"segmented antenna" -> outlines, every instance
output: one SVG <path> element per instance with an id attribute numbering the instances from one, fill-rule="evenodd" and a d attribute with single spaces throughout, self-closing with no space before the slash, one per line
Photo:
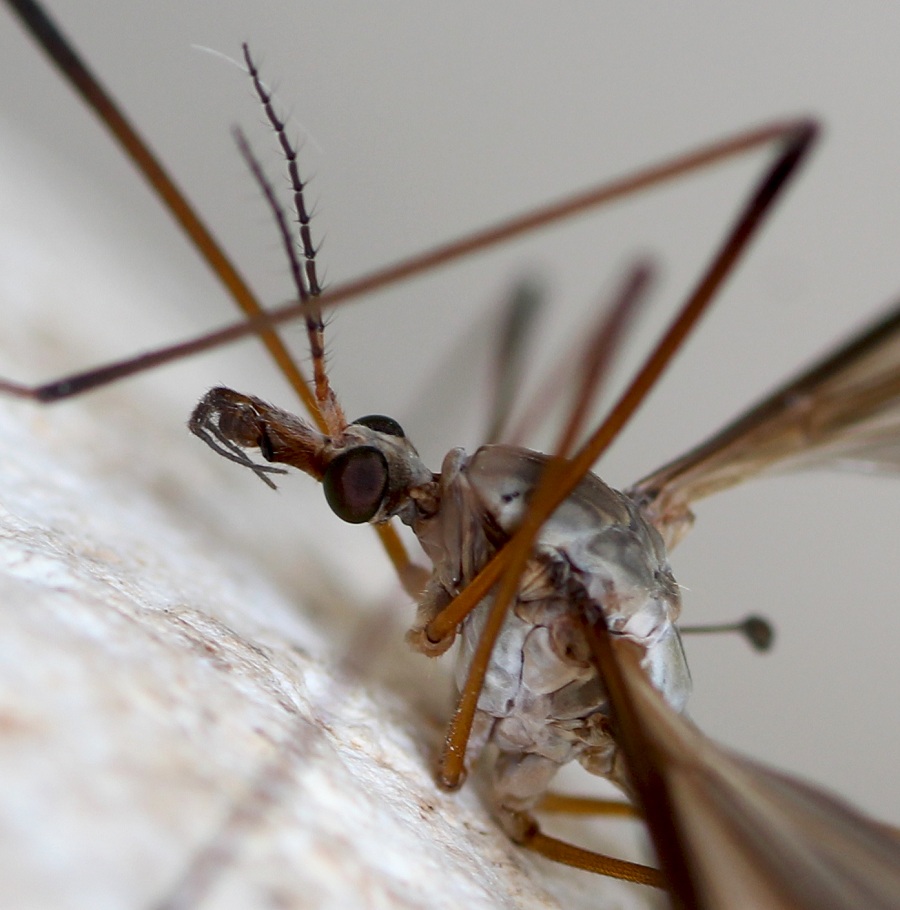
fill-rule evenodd
<path id="1" fill-rule="evenodd" d="M 312 242 L 309 216 L 304 196 L 305 184 L 300 176 L 296 148 L 287 137 L 285 124 L 274 108 L 271 94 L 262 81 L 250 54 L 248 46 L 245 42 L 242 47 L 247 68 L 257 96 L 274 131 L 286 162 L 304 260 L 302 267 L 294 240 L 281 204 L 242 132 L 236 129 L 235 135 L 240 151 L 264 195 L 278 226 L 289 263 L 292 277 L 299 299 L 306 303 L 322 294 L 316 268 L 317 247 Z M 324 326 L 321 309 L 316 307 L 307 310 L 305 322 L 313 369 L 314 392 L 330 434 L 335 435 L 347 426 L 346 418 L 328 379 L 325 361 Z"/>

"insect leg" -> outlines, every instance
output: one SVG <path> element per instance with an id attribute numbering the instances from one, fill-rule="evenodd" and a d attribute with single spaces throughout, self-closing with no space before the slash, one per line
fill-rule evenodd
<path id="1" fill-rule="evenodd" d="M 640 818 L 640 812 L 630 803 L 619 800 L 613 800 L 590 797 L 565 795 L 551 792 L 544 795 L 536 808 L 541 812 L 576 815 L 601 815 L 634 818 Z"/>
<path id="2" fill-rule="evenodd" d="M 521 845 L 557 862 L 590 872 L 635 883 L 666 889 L 666 880 L 662 873 L 655 868 L 604 855 L 578 847 L 545 834 L 535 824 L 533 828 L 529 829 L 520 841 Z"/>
<path id="3" fill-rule="evenodd" d="M 544 205 L 390 265 L 334 288 L 323 295 L 317 303 L 322 307 L 335 307 L 395 284 L 421 275 L 513 239 L 575 216 L 773 142 L 795 146 L 801 136 L 803 147 L 810 145 L 818 129 L 816 122 L 806 119 L 774 123 L 756 130 L 750 130 L 616 180 L 604 183 L 553 203 Z M 310 307 L 309 303 L 291 301 L 239 323 L 234 323 L 191 339 L 35 386 L 0 379 L 0 389 L 7 394 L 48 402 L 78 394 L 196 353 L 214 349 L 303 316 Z M 30 7 L 28 0 L 15 0 Z"/>

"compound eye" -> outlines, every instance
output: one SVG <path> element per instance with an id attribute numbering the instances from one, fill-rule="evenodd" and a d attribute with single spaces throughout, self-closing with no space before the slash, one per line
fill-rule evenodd
<path id="1" fill-rule="evenodd" d="M 354 424 L 361 425 L 381 433 L 397 437 L 404 438 L 405 434 L 399 423 L 391 417 L 376 414 L 365 416 L 353 421 Z"/>
<path id="2" fill-rule="evenodd" d="M 388 471 L 386 459 L 378 449 L 372 446 L 360 446 L 343 453 L 334 459 L 327 467 L 323 480 L 324 491 L 327 502 L 337 516 L 348 523 L 363 523 L 368 521 L 378 512 L 388 487 Z"/>

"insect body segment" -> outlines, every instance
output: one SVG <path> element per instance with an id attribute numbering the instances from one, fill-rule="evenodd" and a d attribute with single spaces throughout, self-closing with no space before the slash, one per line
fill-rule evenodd
<path id="1" fill-rule="evenodd" d="M 582 632 L 581 613 L 588 603 L 601 608 L 615 632 L 637 642 L 645 652 L 644 666 L 654 683 L 677 710 L 683 709 L 691 683 L 675 625 L 681 603 L 659 534 L 646 523 L 631 500 L 588 474 L 542 529 L 497 642 L 480 697 L 468 757 L 491 741 L 501 754 L 494 764 L 494 800 L 501 820 L 515 837 L 521 814 L 534 808 L 560 765 L 574 760 L 628 789 L 627 776 L 609 730 L 605 692 Z M 428 621 L 429 611 L 457 594 L 517 529 L 548 458 L 528 450 L 504 446 L 485 446 L 469 457 L 456 449 L 446 457 L 441 476 L 441 511 L 413 528 L 435 566 L 430 593 L 439 604 L 422 603 L 418 622 Z M 457 673 L 461 689 L 493 598 L 491 594 L 463 623 Z"/>

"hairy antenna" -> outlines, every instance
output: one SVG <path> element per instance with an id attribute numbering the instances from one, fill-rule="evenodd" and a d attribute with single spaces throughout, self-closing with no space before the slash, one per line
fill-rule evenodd
<path id="1" fill-rule="evenodd" d="M 310 217 L 304 197 L 305 184 L 301 178 L 297 161 L 297 149 L 288 138 L 284 121 L 277 113 L 272 102 L 272 96 L 261 79 L 246 42 L 242 47 L 247 68 L 258 98 L 278 140 L 280 148 L 286 162 L 304 260 L 302 268 L 292 234 L 288 227 L 284 211 L 241 131 L 235 130 L 236 140 L 240 150 L 263 193 L 278 225 L 289 262 L 292 278 L 300 301 L 307 302 L 319 296 L 321 291 L 316 268 L 317 247 L 313 244 L 310 229 Z M 337 434 L 347 426 L 346 418 L 328 379 L 325 363 L 324 326 L 321 308 L 314 306 L 305 311 L 305 322 L 313 369 L 314 392 L 330 434 Z"/>

